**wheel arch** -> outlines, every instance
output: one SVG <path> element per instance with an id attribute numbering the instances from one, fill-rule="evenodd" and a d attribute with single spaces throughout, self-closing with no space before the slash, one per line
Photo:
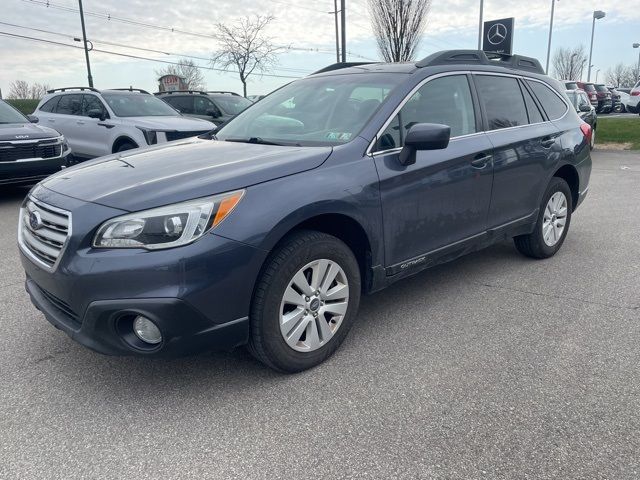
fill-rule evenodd
<path id="1" fill-rule="evenodd" d="M 135 147 L 135 148 L 139 148 L 139 146 L 137 142 L 130 137 L 126 135 L 120 135 L 114 141 L 112 146 L 111 153 L 115 153 L 120 146 L 125 143 L 131 143 L 136 146 Z"/>
<path id="2" fill-rule="evenodd" d="M 578 171 L 573 165 L 569 164 L 565 164 L 559 168 L 554 172 L 553 177 L 557 177 L 561 178 L 565 180 L 569 186 L 572 196 L 572 210 L 576 209 L 579 197 L 579 183 L 580 183 Z"/>
<path id="3" fill-rule="evenodd" d="M 281 228 L 274 229 L 277 233 L 273 232 L 264 246 L 271 251 L 275 250 L 292 233 L 303 230 L 310 230 L 317 231 L 331 235 L 341 240 L 350 248 L 357 260 L 360 270 L 363 289 L 368 290 L 371 284 L 373 259 L 375 255 L 375 245 L 372 245 L 371 238 L 363 224 L 354 217 L 343 212 L 327 212 L 319 211 L 305 217 L 294 215 L 295 221 L 290 218 L 284 227 L 281 223 Z M 262 271 L 268 261 L 268 256 L 264 261 L 260 271 Z"/>

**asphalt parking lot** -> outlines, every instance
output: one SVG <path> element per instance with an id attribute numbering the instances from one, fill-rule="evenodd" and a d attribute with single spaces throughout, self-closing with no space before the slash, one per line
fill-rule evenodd
<path id="1" fill-rule="evenodd" d="M 0 479 L 65 478 L 245 478 L 249 479 L 350 478 L 603 478 L 628 479 L 640 477 L 640 346 L 640 153 L 595 151 L 590 194 L 574 217 L 567 241 L 557 256 L 544 262 L 525 259 L 508 242 L 426 272 L 365 299 L 356 325 L 337 355 L 316 369 L 293 376 L 282 376 L 263 367 L 242 350 L 171 360 L 104 357 L 86 350 L 49 325 L 28 301 L 15 244 L 17 209 L 25 190 L 15 189 L 0 194 Z"/>

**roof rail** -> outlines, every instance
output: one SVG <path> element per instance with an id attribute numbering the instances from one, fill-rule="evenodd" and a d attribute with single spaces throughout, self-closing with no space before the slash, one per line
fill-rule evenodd
<path id="1" fill-rule="evenodd" d="M 87 90 L 97 92 L 99 92 L 99 90 L 92 87 L 64 87 L 62 88 L 58 88 L 47 90 L 47 93 L 64 92 L 68 90 L 78 90 L 82 91 Z"/>
<path id="2" fill-rule="evenodd" d="M 470 64 L 495 65 L 518 70 L 525 70 L 544 75 L 546 73 L 538 60 L 534 58 L 518 55 L 512 55 L 500 54 L 478 50 L 449 50 L 435 53 L 417 62 L 416 67 L 421 68 L 430 66 L 460 64 Z"/>
<path id="3" fill-rule="evenodd" d="M 179 93 L 183 93 L 198 94 L 205 95 L 208 93 L 207 92 L 195 90 L 174 90 L 170 91 L 163 91 L 155 92 L 154 95 L 169 94 Z"/>
<path id="4" fill-rule="evenodd" d="M 230 94 L 236 96 L 240 96 L 238 93 L 230 91 L 208 91 L 205 93 L 209 93 L 226 94 Z"/>
<path id="5" fill-rule="evenodd" d="M 108 90 L 119 91 L 124 91 L 137 92 L 145 94 L 150 94 L 148 91 L 141 89 L 129 87 L 127 88 L 113 88 Z"/>
<path id="6" fill-rule="evenodd" d="M 311 75 L 342 69 L 352 67 L 366 65 L 374 64 L 380 62 L 375 62 L 345 62 L 335 63 L 327 66 L 321 69 L 310 74 Z"/>

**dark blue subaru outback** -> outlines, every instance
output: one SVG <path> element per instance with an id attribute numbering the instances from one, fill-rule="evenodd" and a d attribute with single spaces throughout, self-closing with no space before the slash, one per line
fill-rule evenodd
<path id="1" fill-rule="evenodd" d="M 581 121 L 557 82 L 545 76 L 537 60 L 519 56 L 488 57 L 480 51 L 448 51 L 435 54 L 413 64 L 337 64 L 281 88 L 234 118 L 209 138 L 198 138 L 107 156 L 63 171 L 39 183 L 24 200 L 19 223 L 19 242 L 29 295 L 48 320 L 80 343 L 103 354 L 174 355 L 205 349 L 229 348 L 245 344 L 258 359 L 279 371 L 296 372 L 317 365 L 337 350 L 356 318 L 361 294 L 377 291 L 404 277 L 507 238 L 513 238 L 517 249 L 529 257 L 546 258 L 556 254 L 566 238 L 572 215 L 587 193 L 590 173 L 590 127 Z"/>

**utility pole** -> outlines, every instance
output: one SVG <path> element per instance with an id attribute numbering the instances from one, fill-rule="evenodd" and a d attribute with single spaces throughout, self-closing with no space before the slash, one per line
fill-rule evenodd
<path id="1" fill-rule="evenodd" d="M 593 42 L 594 38 L 595 20 L 604 18 L 606 14 L 602 11 L 597 10 L 593 12 L 592 29 L 590 47 L 589 58 L 587 82 L 590 82 L 590 78 L 592 65 L 592 60 Z"/>
<path id="2" fill-rule="evenodd" d="M 346 0 L 341 0 L 341 51 L 341 60 L 344 64 L 346 61 L 346 5 L 345 7 Z"/>
<path id="3" fill-rule="evenodd" d="M 480 0 L 479 24 L 478 39 L 478 50 L 482 50 L 483 25 L 483 0 Z"/>
<path id="4" fill-rule="evenodd" d="M 552 38 L 553 24 L 554 19 L 555 1 L 557 0 L 551 0 L 551 12 L 549 32 L 548 45 L 545 72 L 548 76 L 549 68 L 550 54 Z"/>
<path id="5" fill-rule="evenodd" d="M 78 0 L 79 4 L 79 9 L 81 21 L 83 40 L 87 70 L 87 72 L 89 87 L 93 87 L 93 80 L 91 72 L 88 49 L 87 44 L 86 31 L 85 26 L 83 9 L 82 0 Z"/>
<path id="6" fill-rule="evenodd" d="M 334 13 L 333 11 L 335 22 L 335 26 L 336 48 L 336 62 L 340 64 L 340 44 L 339 33 L 338 14 L 339 12 L 337 6 L 337 0 L 334 0 Z"/>

